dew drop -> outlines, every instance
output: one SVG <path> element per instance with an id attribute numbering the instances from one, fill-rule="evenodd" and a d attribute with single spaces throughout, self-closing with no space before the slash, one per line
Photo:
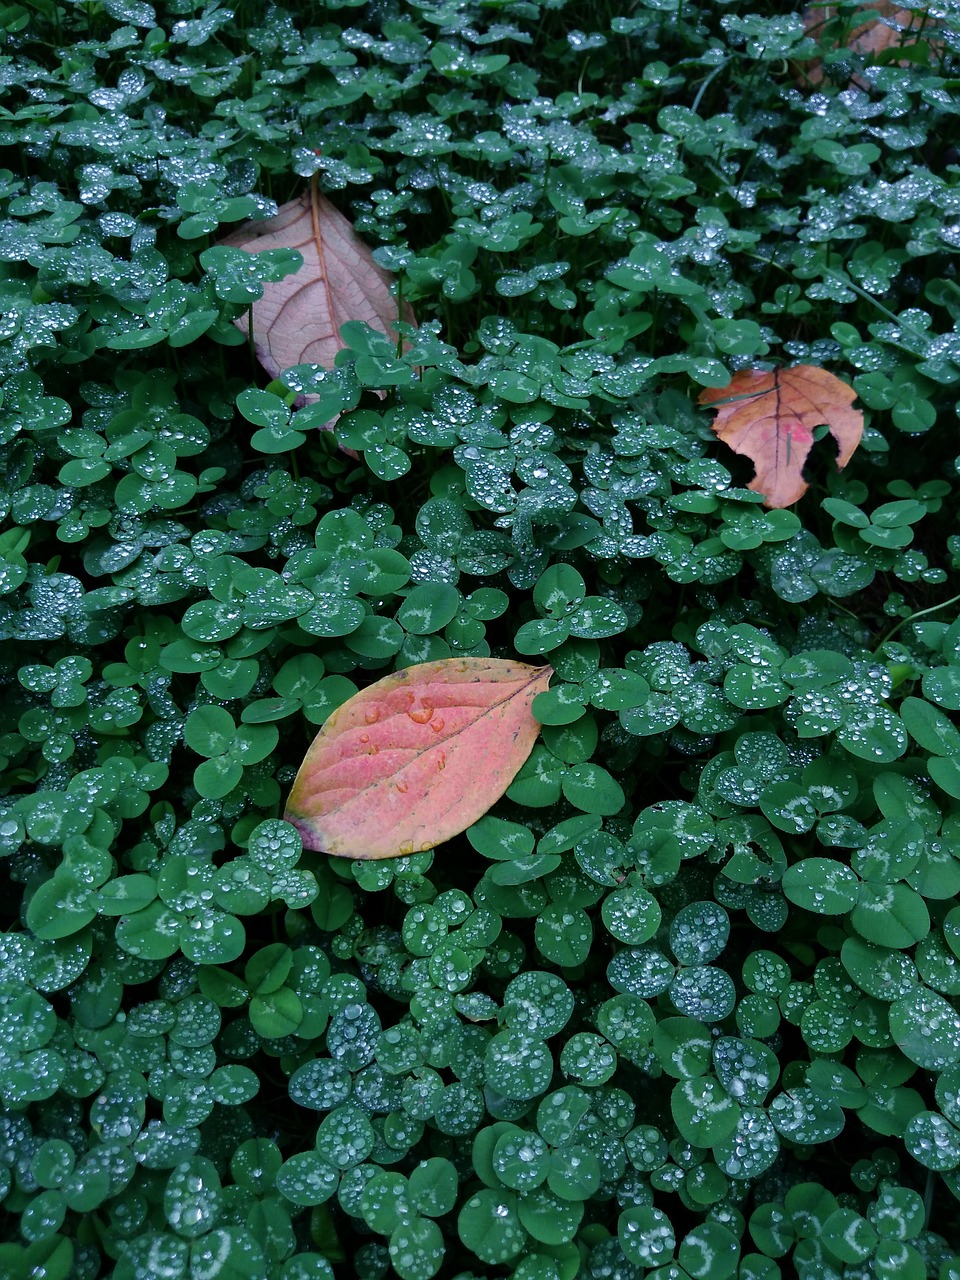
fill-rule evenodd
<path id="1" fill-rule="evenodd" d="M 364 715 L 365 722 L 369 725 L 371 725 L 377 722 L 379 718 L 379 711 L 376 707 L 365 710 Z"/>
<path id="2" fill-rule="evenodd" d="M 401 793 L 405 793 L 409 790 L 408 785 L 405 781 L 400 780 L 395 784 L 396 790 Z"/>
<path id="3" fill-rule="evenodd" d="M 437 717 L 430 721 L 430 727 L 435 733 L 439 733 L 445 728 L 445 722 L 441 717 Z"/>

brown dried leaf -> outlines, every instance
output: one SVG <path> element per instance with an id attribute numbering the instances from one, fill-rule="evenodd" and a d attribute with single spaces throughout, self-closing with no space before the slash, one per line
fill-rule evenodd
<path id="1" fill-rule="evenodd" d="M 862 12 L 867 20 L 851 27 L 846 37 L 843 47 L 874 60 L 901 66 L 916 59 L 918 41 L 925 40 L 927 55 L 941 48 L 940 42 L 929 38 L 935 31 L 935 25 L 927 12 L 921 9 L 904 9 L 894 0 L 875 0 L 857 6 L 857 12 Z M 819 37 L 824 25 L 838 17 L 839 10 L 836 5 L 822 4 L 805 8 L 803 18 L 808 35 Z M 823 82 L 822 63 L 817 59 L 802 65 L 799 80 L 804 87 L 816 87 Z M 894 56 L 899 49 L 904 51 L 901 57 Z"/>
<path id="2" fill-rule="evenodd" d="M 255 253 L 274 248 L 293 248 L 300 252 L 304 260 L 300 270 L 278 282 L 264 284 L 263 297 L 253 305 L 253 331 L 255 351 L 263 366 L 273 378 L 296 363 L 315 363 L 330 369 L 344 344 L 338 330 L 347 321 L 362 321 L 388 335 L 398 317 L 398 303 L 390 292 L 391 275 L 376 264 L 367 245 L 357 236 L 348 220 L 321 194 L 313 181 L 303 196 L 282 206 L 273 218 L 249 221 L 220 243 Z M 416 324 L 411 307 L 404 305 L 401 318 L 407 323 Z M 247 320 L 244 316 L 236 324 L 246 332 Z"/>
<path id="3" fill-rule="evenodd" d="M 815 366 L 801 365 L 771 371 L 741 370 L 726 387 L 703 390 L 698 402 L 716 407 L 717 416 L 711 428 L 731 449 L 752 459 L 757 471 L 748 488 L 765 495 L 766 506 L 783 509 L 797 501 L 808 487 L 801 474 L 813 442 L 813 428 L 824 423 L 838 444 L 837 467 L 843 469 L 859 444 L 863 433 L 863 413 L 851 408 L 856 392 L 835 375 Z"/>

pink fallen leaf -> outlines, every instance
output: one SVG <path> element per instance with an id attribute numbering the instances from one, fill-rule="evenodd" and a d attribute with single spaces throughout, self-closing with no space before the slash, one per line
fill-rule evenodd
<path id="1" fill-rule="evenodd" d="M 704 389 L 697 401 L 717 409 L 712 431 L 733 450 L 752 459 L 757 472 L 747 487 L 764 495 L 765 504 L 772 508 L 784 508 L 796 502 L 808 487 L 801 474 L 813 442 L 813 428 L 824 423 L 838 444 L 837 467 L 843 469 L 862 440 L 863 413 L 850 407 L 857 394 L 838 377 L 816 366 L 800 365 L 769 371 L 749 369 L 738 371 L 725 387 Z"/>
<path id="2" fill-rule="evenodd" d="M 398 301 L 390 294 L 391 275 L 377 265 L 368 246 L 357 236 L 348 220 L 320 193 L 315 180 L 301 197 L 282 206 L 273 218 L 247 222 L 220 243 L 254 253 L 277 248 L 295 248 L 304 259 L 301 269 L 279 281 L 264 284 L 262 298 L 253 305 L 253 340 L 258 359 L 272 378 L 298 363 L 314 363 L 332 369 L 337 352 L 344 347 L 339 328 L 348 321 L 362 321 L 389 335 L 397 318 L 414 325 L 416 320 L 408 304 L 398 317 Z M 246 332 L 246 315 L 236 322 Z"/>
<path id="3" fill-rule="evenodd" d="M 534 697 L 547 689 L 552 668 L 493 658 L 450 658 L 411 666 L 381 679 L 349 699 L 328 718 L 304 758 L 287 801 L 284 817 L 299 829 L 307 848 L 356 859 L 384 859 L 425 851 L 455 836 L 481 817 L 506 790 L 531 752 L 540 727 L 530 711 Z"/>

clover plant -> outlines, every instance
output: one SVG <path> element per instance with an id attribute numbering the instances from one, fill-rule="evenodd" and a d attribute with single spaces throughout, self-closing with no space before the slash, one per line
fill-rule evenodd
<path id="1" fill-rule="evenodd" d="M 960 389 L 959 21 L 951 6 L 912 6 L 917 23 L 875 55 L 855 39 L 862 7 L 843 0 L 816 22 L 766 3 L 427 0 L 224 5 L 198 0 L 11 1 L 0 9 L 0 392 L 0 841 L 7 905 L 0 942 L 0 1273 L 12 1280 L 306 1280 L 513 1276 L 520 1280 L 957 1280 L 960 1272 L 960 664 L 957 402 Z M 533 706 L 542 734 L 502 801 L 448 845 L 381 863 L 309 851 L 279 814 L 312 735 L 347 698 L 394 669 L 461 655 L 550 663 L 555 675 Z M 249 217 L 269 217 L 313 178 L 366 240 L 419 321 L 387 337 L 351 321 L 335 364 L 262 372 L 244 318 L 265 287 L 298 269 L 289 250 L 252 255 L 217 242 Z M 842 471 L 823 428 L 795 508 L 769 511 L 697 400 L 738 371 L 800 363 L 826 368 L 853 387 L 867 418 L 862 445 Z"/>

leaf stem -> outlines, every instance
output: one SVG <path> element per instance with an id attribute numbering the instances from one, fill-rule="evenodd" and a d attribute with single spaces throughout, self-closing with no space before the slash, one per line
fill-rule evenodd
<path id="1" fill-rule="evenodd" d="M 905 326 L 897 315 L 891 311 L 872 295 L 847 277 L 843 276 L 838 272 L 830 271 L 829 273 L 837 282 L 850 289 L 863 299 L 873 304 L 878 311 L 901 328 L 909 329 L 909 326 Z"/>
<path id="2" fill-rule="evenodd" d="M 907 623 L 912 622 L 919 618 L 929 615 L 960 601 L 960 593 L 948 600 L 913 613 L 897 622 L 881 639 L 876 646 L 878 648 L 889 640 Z"/>
<path id="3" fill-rule="evenodd" d="M 693 113 L 696 114 L 707 89 L 712 82 L 720 72 L 722 70 L 726 69 L 727 63 L 721 61 L 704 79 L 700 85 L 690 108 Z"/>
<path id="4" fill-rule="evenodd" d="M 833 606 L 845 613 L 859 623 L 861 621 L 860 616 L 850 609 L 841 603 L 834 597 L 828 597 Z"/>

